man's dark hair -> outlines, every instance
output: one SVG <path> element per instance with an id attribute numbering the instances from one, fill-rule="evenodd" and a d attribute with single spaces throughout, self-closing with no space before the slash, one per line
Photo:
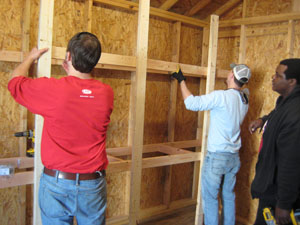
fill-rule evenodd
<path id="1" fill-rule="evenodd" d="M 98 39 L 95 35 L 88 32 L 80 32 L 73 36 L 68 43 L 67 52 L 71 52 L 70 53 L 72 60 L 72 64 L 75 69 L 83 73 L 90 73 L 98 62 L 100 58 L 101 54 L 101 45 Z"/>
<path id="2" fill-rule="evenodd" d="M 282 65 L 286 65 L 287 67 L 286 71 L 284 73 L 286 77 L 286 79 L 295 79 L 297 80 L 297 84 L 300 85 L 300 59 L 298 58 L 292 58 L 290 59 L 286 59 L 281 61 L 280 64 Z"/>
<path id="3" fill-rule="evenodd" d="M 238 84 L 238 87 L 241 87 L 245 84 L 241 82 L 236 79 L 234 75 L 234 81 L 237 86 Z"/>

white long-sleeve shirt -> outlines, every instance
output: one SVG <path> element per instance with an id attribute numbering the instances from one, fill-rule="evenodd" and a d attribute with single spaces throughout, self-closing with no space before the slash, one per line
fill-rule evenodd
<path id="1" fill-rule="evenodd" d="M 199 96 L 195 96 L 191 95 L 186 98 L 184 102 L 187 109 L 194 111 L 205 111 L 210 110 L 210 121 L 208 139 L 207 150 L 211 152 L 229 152 L 234 153 L 238 152 L 241 146 L 240 127 L 248 110 L 248 104 L 243 103 L 240 91 L 233 89 L 226 90 L 218 90 L 206 95 Z"/>

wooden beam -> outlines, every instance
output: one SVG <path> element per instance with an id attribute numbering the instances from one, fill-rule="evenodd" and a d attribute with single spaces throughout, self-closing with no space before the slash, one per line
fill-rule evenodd
<path id="1" fill-rule="evenodd" d="M 226 20 L 220 21 L 220 25 L 218 26 L 223 27 L 238 26 L 243 25 L 241 24 L 248 25 L 263 24 L 272 23 L 283 22 L 291 20 L 300 20 L 300 16 L 299 12 L 292 12 L 294 13 L 276 14 L 266 16 L 252 17 L 237 19 L 230 20 Z"/>
<path id="2" fill-rule="evenodd" d="M 132 119 L 131 123 L 133 124 L 132 129 L 132 138 L 131 142 L 132 146 L 132 157 L 130 191 L 129 219 L 129 225 L 136 225 L 137 220 L 140 208 L 141 177 L 142 167 L 143 138 L 144 130 L 144 122 L 145 102 L 146 82 L 147 64 L 148 42 L 150 6 L 150 0 L 145 0 L 140 2 L 139 6 L 138 15 L 137 43 L 136 58 L 136 73 L 132 75 L 133 79 L 132 80 L 133 82 L 131 86 L 133 89 L 131 98 L 134 102 L 135 111 L 132 114 Z"/>
<path id="3" fill-rule="evenodd" d="M 209 36 L 209 29 L 204 27 L 203 31 L 202 48 L 202 53 L 201 66 L 203 66 L 207 67 L 208 63 L 208 56 Z M 197 198 L 199 179 L 200 163 L 195 161 L 194 166 L 193 179 L 192 194 L 192 198 L 195 199 Z M 196 139 L 201 140 L 202 136 L 204 117 L 204 112 L 199 110 L 198 115 L 197 124 L 197 128 Z M 199 95 L 204 95 L 206 92 L 206 79 L 202 78 L 200 79 L 199 90 Z M 200 147 L 196 147 L 196 152 L 200 152 L 201 148 Z"/>
<path id="4" fill-rule="evenodd" d="M 211 0 L 202 0 L 200 1 L 199 1 L 188 11 L 183 15 L 189 16 L 193 16 L 194 15 L 209 4 L 210 2 L 211 4 Z"/>
<path id="5" fill-rule="evenodd" d="M 240 36 L 240 41 L 239 52 L 239 56 L 238 63 L 241 64 L 245 63 L 246 51 L 246 39 L 247 41 L 246 34 L 246 25 L 242 24 L 244 25 L 241 25 Z M 245 18 L 246 16 L 246 9 L 247 5 L 246 4 L 246 0 L 243 0 L 243 4 L 242 17 Z"/>
<path id="6" fill-rule="evenodd" d="M 294 48 L 295 32 L 295 24 L 293 20 L 290 20 L 288 24 L 288 28 L 287 41 L 287 58 L 293 58 L 294 54 Z"/>
<path id="7" fill-rule="evenodd" d="M 86 31 L 91 32 L 92 30 L 92 14 L 93 0 L 85 0 L 85 10 L 86 26 Z"/>
<path id="8" fill-rule="evenodd" d="M 181 22 L 186 24 L 193 25 L 199 27 L 203 27 L 208 26 L 208 22 L 200 20 L 185 16 L 171 12 L 156 8 L 152 7 L 150 7 L 150 15 L 153 16 L 157 16 L 168 20 Z M 113 0 L 94 0 L 94 4 L 95 4 L 99 3 L 113 6 L 118 7 L 132 11 L 138 11 L 138 3 L 132 2 L 131 1 L 117 0 L 111 1 Z"/>
<path id="9" fill-rule="evenodd" d="M 206 94 L 207 94 L 214 90 L 215 83 L 216 65 L 217 53 L 218 33 L 219 17 L 215 15 L 211 15 L 210 28 L 209 42 L 208 59 L 208 70 L 207 74 L 208 74 L 206 82 Z M 209 112 L 205 110 L 204 117 L 203 129 L 202 140 L 202 148 L 201 152 L 200 161 L 201 162 L 203 162 L 206 152 L 207 139 L 209 127 Z M 201 203 L 202 202 L 201 189 L 201 184 L 200 186 L 201 179 L 202 163 L 201 164 L 199 174 L 198 194 L 197 197 L 197 207 L 196 211 L 195 224 L 198 225 L 202 225 L 203 221 L 203 215 Z"/>
<path id="10" fill-rule="evenodd" d="M 174 4 L 178 2 L 178 0 L 166 0 L 159 8 L 163 10 L 169 10 Z"/>
<path id="11" fill-rule="evenodd" d="M 0 179 L 0 188 L 5 188 L 17 186 L 31 184 L 33 183 L 33 177 L 34 173 L 31 171 L 27 171 L 29 172 L 24 172 L 16 173 L 11 176 L 7 177 L 1 176 Z"/>
<path id="12" fill-rule="evenodd" d="M 175 148 L 188 148 L 201 146 L 201 144 L 200 140 L 189 140 L 187 141 L 169 142 L 165 143 L 161 143 L 145 145 L 143 147 L 143 153 L 150 152 L 160 151 L 160 148 L 163 146 L 169 146 Z M 106 151 L 108 155 L 115 156 L 115 157 L 122 156 L 127 156 L 131 155 L 132 151 L 130 146 L 126 147 L 108 148 L 107 147 Z"/>
<path id="13" fill-rule="evenodd" d="M 38 49 L 45 48 L 49 48 L 48 52 L 47 52 L 38 60 L 37 71 L 37 76 L 40 77 L 44 76 L 49 77 L 51 76 L 51 67 L 52 45 L 53 19 L 54 9 L 54 0 L 41 0 L 40 3 L 39 29 L 38 34 Z M 41 160 L 41 140 L 43 125 L 43 118 L 37 114 L 35 117 L 35 140 L 34 173 L 34 203 L 33 223 L 39 225 L 37 224 L 42 224 L 40 216 L 40 210 L 38 200 L 39 180 L 42 172 L 43 166 Z"/>
<path id="14" fill-rule="evenodd" d="M 168 141 L 170 142 L 174 141 L 175 128 L 176 114 L 177 92 L 178 84 L 177 80 L 172 79 L 171 81 L 170 94 L 169 106 L 168 117 Z M 172 49 L 172 62 L 174 62 L 178 63 L 179 61 L 180 46 L 181 28 L 181 22 L 177 22 L 173 24 Z M 165 168 L 164 190 L 163 201 L 165 205 L 169 206 L 171 197 L 171 188 L 172 172 L 172 168 L 173 167 L 169 166 Z"/>
<path id="15" fill-rule="evenodd" d="M 199 152 L 188 152 L 190 153 L 178 154 L 168 155 L 164 156 L 160 156 L 145 158 L 142 159 L 142 164 L 141 168 L 143 169 L 148 168 L 152 168 L 166 166 L 191 162 L 200 161 L 200 157 L 201 153 Z M 130 170 L 134 162 L 134 160 L 124 160 L 122 161 L 116 161 L 110 162 L 106 172 L 110 173 L 121 172 Z"/>
<path id="16" fill-rule="evenodd" d="M 22 156 L 24 157 L 18 157 L 4 158 L 0 159 L 0 165 L 11 165 L 15 168 L 22 169 L 29 168 L 33 168 L 34 166 L 34 158 L 26 157 Z"/>
<path id="17" fill-rule="evenodd" d="M 214 12 L 212 14 L 216 15 L 221 16 L 227 12 L 232 9 L 243 0 L 230 0 L 228 1 Z"/>
<path id="18" fill-rule="evenodd" d="M 197 153 L 190 151 L 169 146 L 165 145 L 154 144 L 147 147 L 143 153 L 148 152 L 161 152 L 167 154 L 166 156 L 160 156 L 145 158 L 142 159 L 142 168 L 152 168 L 157 167 L 166 166 L 188 162 L 200 161 L 200 154 L 198 151 Z M 30 173 L 19 172 L 9 177 L 0 177 L 0 181 L 6 181 L 4 182 L 0 182 L 0 188 L 15 186 L 19 186 L 27 184 L 33 184 L 34 182 L 33 176 L 34 172 L 30 170 Z M 132 160 L 124 160 L 112 155 L 108 154 L 109 165 L 107 169 L 108 172 L 119 172 L 130 171 L 132 164 Z M 0 159 L 0 164 L 8 164 L 12 165 L 16 168 L 22 169 L 23 168 L 30 168 L 34 167 L 34 163 L 32 158 L 24 157 L 17 157 L 11 158 Z M 195 146 L 195 142 L 179 142 L 179 145 L 188 146 Z M 114 150 L 108 148 L 111 152 L 115 151 L 122 150 L 122 148 L 114 148 Z M 128 155 L 126 154 L 118 153 L 117 156 Z M 132 148 L 127 147 L 126 150 L 130 149 Z M 1 184 L 7 182 L 7 184 Z M 129 151 L 125 152 L 128 153 Z"/>
<path id="19" fill-rule="evenodd" d="M 128 71 L 134 71 L 136 68 L 136 58 L 133 56 L 129 56 L 121 55 L 106 53 L 102 53 L 101 59 L 96 66 L 96 68 L 104 69 L 108 69 Z M 169 73 L 176 70 L 178 63 L 164 61 L 160 60 L 148 59 L 147 66 L 147 72 L 163 74 L 169 75 Z M 198 77 L 206 77 L 207 73 L 207 67 L 200 67 L 195 65 L 183 64 L 181 63 L 180 65 L 185 76 Z M 23 53 L 16 51 L 8 51 L 4 50 L 0 52 L 0 61 L 9 62 L 22 62 Z M 52 51 L 52 65 L 61 65 L 63 61 L 65 56 L 65 52 L 66 48 L 57 47 L 53 46 Z M 228 70 L 221 69 L 217 69 L 217 78 L 224 79 L 227 77 Z M 28 55 L 25 52 L 24 55 Z"/>
<path id="20" fill-rule="evenodd" d="M 247 27 L 246 32 L 246 37 L 250 37 L 267 35 L 271 35 L 284 34 L 288 33 L 288 25 L 286 24 L 282 24 L 278 25 L 274 25 L 266 27 L 258 27 L 250 28 L 252 27 Z M 238 37 L 240 36 L 241 32 L 240 28 L 236 29 L 222 31 L 219 31 L 219 38 Z M 299 31 L 295 31 L 295 34 L 299 34 L 300 33 Z"/>
<path id="21" fill-rule="evenodd" d="M 22 51 L 24 52 L 28 52 L 29 50 L 30 32 L 30 0 L 26 0 L 25 5 L 23 9 L 22 22 Z M 17 225 L 25 225 L 26 223 L 26 187 L 24 186 L 20 186 L 19 188 L 18 186 L 20 198 L 19 199 L 18 210 L 19 212 L 17 218 L 18 218 Z M 20 116 L 19 131 L 23 131 L 27 130 L 27 117 L 28 113 L 27 109 L 23 106 L 19 104 L 20 112 Z M 18 139 L 19 143 L 19 156 L 23 157 L 26 156 L 27 140 L 27 138 L 20 138 Z"/>

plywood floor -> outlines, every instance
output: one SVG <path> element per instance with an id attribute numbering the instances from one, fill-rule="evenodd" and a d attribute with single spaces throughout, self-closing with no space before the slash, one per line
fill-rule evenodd
<path id="1" fill-rule="evenodd" d="M 195 206 L 190 206 L 192 207 L 187 207 L 181 210 L 177 211 L 170 215 L 157 219 L 147 222 L 142 223 L 139 225 L 194 225 L 195 221 Z"/>
<path id="2" fill-rule="evenodd" d="M 190 206 L 177 211 L 167 216 L 152 220 L 147 222 L 139 223 L 141 225 L 194 225 L 195 223 L 195 214 L 196 206 Z M 236 222 L 236 225 L 243 225 L 243 224 Z"/>

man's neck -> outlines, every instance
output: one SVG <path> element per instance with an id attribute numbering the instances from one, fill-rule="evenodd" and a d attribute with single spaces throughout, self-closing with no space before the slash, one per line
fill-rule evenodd
<path id="1" fill-rule="evenodd" d="M 235 84 L 230 84 L 226 87 L 229 89 L 234 89 L 240 91 L 241 89 L 241 87 L 240 87 Z"/>
<path id="2" fill-rule="evenodd" d="M 82 73 L 74 69 L 71 69 L 68 73 L 67 75 L 70 76 L 74 76 L 81 79 L 91 79 L 92 77 L 90 73 Z"/>

